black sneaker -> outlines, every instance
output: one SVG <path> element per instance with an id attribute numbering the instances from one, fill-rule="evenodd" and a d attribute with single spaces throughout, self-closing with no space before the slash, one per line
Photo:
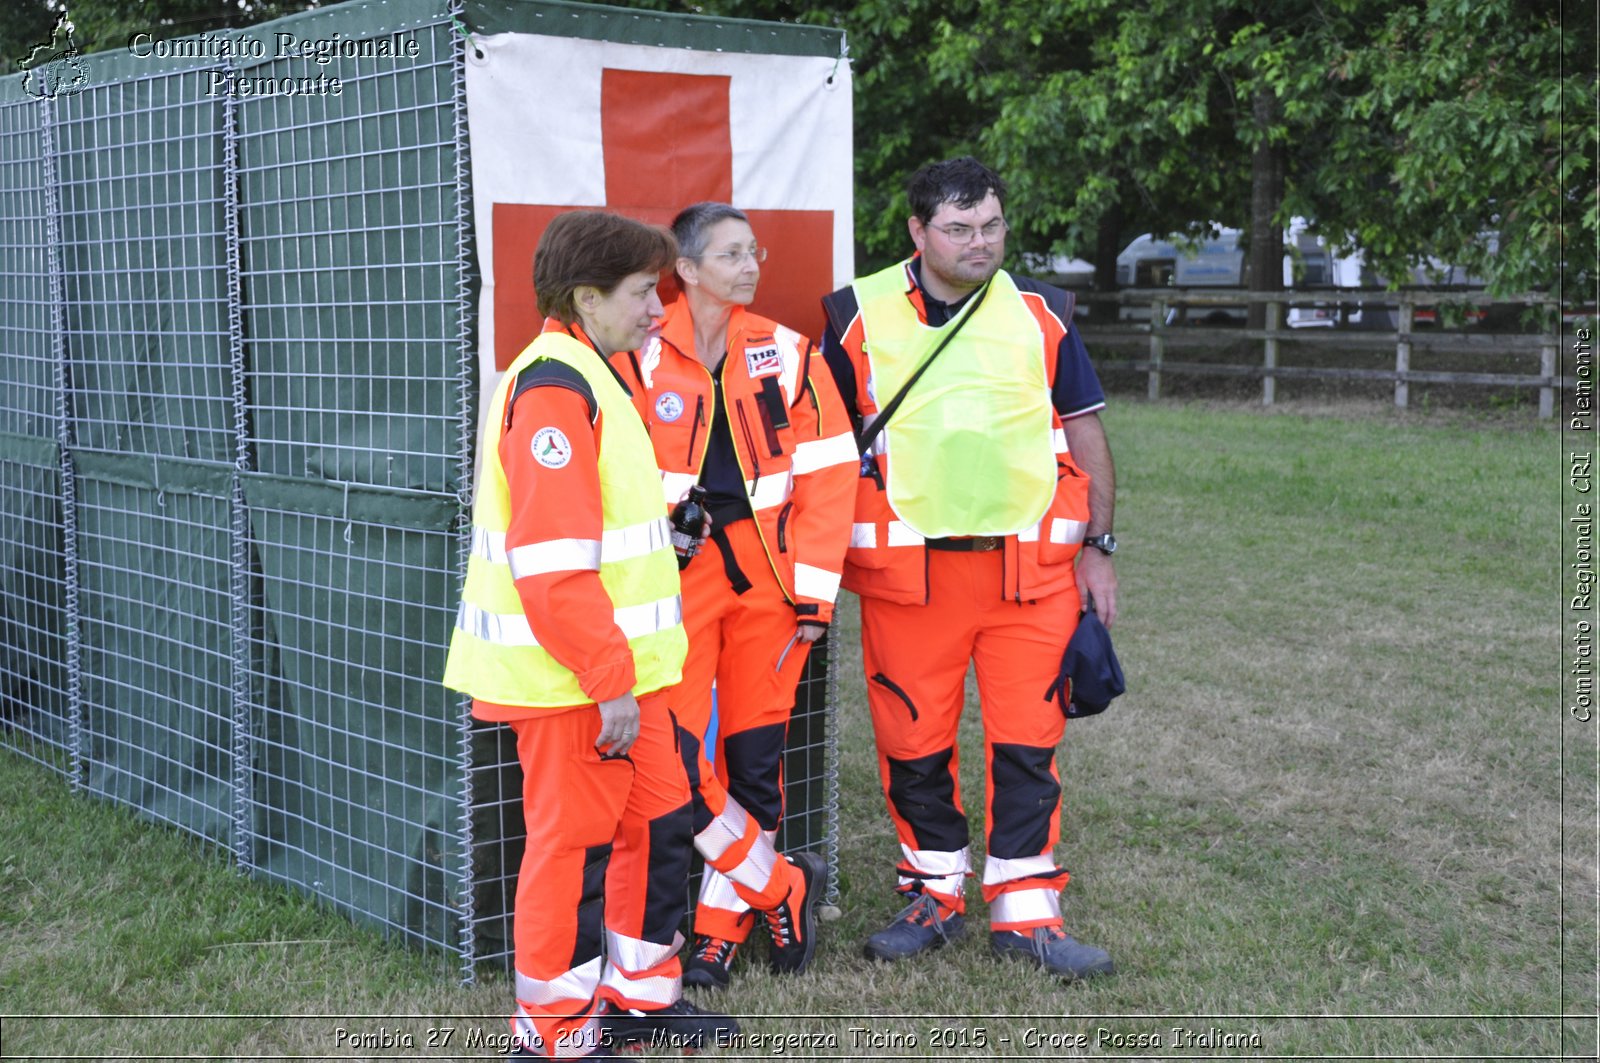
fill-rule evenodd
<path id="1" fill-rule="evenodd" d="M 729 984 L 732 964 L 740 943 L 707 935 L 697 935 L 689 957 L 683 963 L 683 981 L 685 985 L 709 989 L 724 988 Z"/>
<path id="2" fill-rule="evenodd" d="M 616 1050 L 631 1047 L 670 1047 L 692 1052 L 729 1044 L 740 1028 L 730 1016 L 700 1009 L 682 998 L 663 1008 L 647 1011 L 633 1009 L 607 1012 L 602 1018 L 601 1051 Z"/>
<path id="3" fill-rule="evenodd" d="M 941 918 L 939 902 L 930 894 L 918 892 L 912 902 L 898 913 L 887 928 L 870 936 L 863 951 L 868 958 L 884 961 L 902 960 L 959 939 L 964 930 L 964 920 L 961 914 L 953 912 Z"/>
<path id="4" fill-rule="evenodd" d="M 801 885 L 792 889 L 789 896 L 775 908 L 762 913 L 770 936 L 769 963 L 774 972 L 797 974 L 804 972 L 815 954 L 817 914 L 827 884 L 829 871 L 824 857 L 810 852 L 799 852 L 788 858 L 801 873 Z"/>
<path id="5" fill-rule="evenodd" d="M 1109 954 L 1104 950 L 1078 942 L 1059 927 L 1038 927 L 1028 931 L 996 931 L 991 934 L 992 949 L 997 956 L 1034 961 L 1045 971 L 1069 980 L 1113 973 L 1114 967 Z"/>

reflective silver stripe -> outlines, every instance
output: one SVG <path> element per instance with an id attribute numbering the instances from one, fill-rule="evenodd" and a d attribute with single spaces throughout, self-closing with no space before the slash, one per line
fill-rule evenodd
<path id="1" fill-rule="evenodd" d="M 601 560 L 605 563 L 616 563 L 644 556 L 655 551 L 670 548 L 670 523 L 664 516 L 635 525 L 604 531 L 601 542 Z"/>
<path id="2" fill-rule="evenodd" d="M 805 564 L 797 563 L 794 569 L 794 591 L 796 595 L 830 602 L 834 601 L 838 593 L 841 578 L 840 574 L 830 572 L 824 569 Z"/>
<path id="3" fill-rule="evenodd" d="M 601 561 L 601 540 L 568 538 L 527 544 L 511 549 L 506 556 L 514 579 L 565 571 L 598 571 Z"/>
<path id="4" fill-rule="evenodd" d="M 832 437 L 802 442 L 795 447 L 791 467 L 796 476 L 803 475 L 835 465 L 854 464 L 860 461 L 854 438 L 850 433 L 843 433 Z"/>
<path id="5" fill-rule="evenodd" d="M 885 453 L 887 444 L 887 432 L 880 432 L 875 435 L 868 449 L 862 456 L 870 455 L 875 456 Z M 873 424 L 879 418 L 879 412 L 864 414 L 861 429 L 863 434 L 870 430 Z M 868 383 L 869 397 L 873 388 L 870 376 Z"/>
<path id="6" fill-rule="evenodd" d="M 524 613 L 504 614 L 491 613 L 470 602 L 464 601 L 459 604 L 456 628 L 485 642 L 511 647 L 535 647 L 539 645 Z M 682 621 L 681 596 L 675 595 L 669 598 L 617 609 L 614 613 L 615 622 L 627 639 L 634 639 L 673 627 Z"/>
<path id="7" fill-rule="evenodd" d="M 1083 539 L 1087 528 L 1086 522 L 1077 521 L 1064 518 L 1052 518 L 1050 541 L 1057 544 L 1081 543 Z"/>
<path id="8" fill-rule="evenodd" d="M 663 1007 L 670 1005 L 681 996 L 681 977 L 657 976 L 639 979 L 629 979 L 619 968 L 608 966 L 601 981 L 602 986 L 615 992 L 625 1005 L 631 1008 L 636 1004 L 648 1004 Z"/>
<path id="9" fill-rule="evenodd" d="M 681 934 L 675 934 L 675 940 L 670 944 L 658 944 L 618 934 L 608 929 L 606 933 L 609 963 L 627 972 L 643 972 L 655 967 L 677 953 L 684 940 Z"/>
<path id="10" fill-rule="evenodd" d="M 592 997 L 600 980 L 603 963 L 602 957 L 595 957 L 576 968 L 570 969 L 554 979 L 548 980 L 535 979 L 517 970 L 515 978 L 515 993 L 518 1000 L 543 1008 L 559 1002 L 575 1000 L 585 1001 Z"/>
<path id="11" fill-rule="evenodd" d="M 887 545 L 891 547 L 906 546 L 922 546 L 925 541 L 924 537 L 902 521 L 894 520 L 888 523 Z"/>
<path id="12" fill-rule="evenodd" d="M 564 1034 L 555 1048 L 554 1059 L 574 1059 L 591 1057 L 601 1046 L 602 1030 L 600 1014 L 597 1008 L 581 1026 Z M 545 1057 L 544 1043 L 530 1015 L 519 1006 L 513 1018 L 515 1038 L 521 1045 L 536 1056 Z"/>
<path id="13" fill-rule="evenodd" d="M 629 640 L 665 630 L 682 623 L 682 603 L 680 595 L 674 595 L 669 598 L 616 609 L 614 614 L 617 625 Z"/>
<path id="14" fill-rule="evenodd" d="M 664 501 L 670 506 L 675 506 L 687 494 L 688 490 L 698 482 L 697 476 L 691 473 L 671 472 L 665 472 L 661 474 Z"/>
<path id="15" fill-rule="evenodd" d="M 1009 924 L 1061 919 L 1059 891 L 1051 889 L 1029 889 L 1001 893 L 989 905 L 990 923 L 992 927 Z"/>
<path id="16" fill-rule="evenodd" d="M 752 509 L 758 511 L 781 505 L 790 498 L 792 487 L 792 475 L 769 475 L 754 481 L 747 481 L 746 486 Z"/>
<path id="17" fill-rule="evenodd" d="M 1083 541 L 1087 523 L 1064 518 L 1051 518 L 1049 542 L 1062 545 Z M 1040 538 L 1040 522 L 1018 534 L 1018 542 L 1038 542 Z"/>
<path id="18" fill-rule="evenodd" d="M 743 838 L 747 832 L 749 822 L 747 812 L 730 797 L 722 813 L 714 817 L 711 823 L 695 837 L 694 842 L 696 848 L 707 861 L 714 861 L 722 857 L 730 847 Z"/>
<path id="19" fill-rule="evenodd" d="M 774 869 L 779 858 L 774 846 L 763 837 L 758 837 L 745 858 L 734 867 L 724 872 L 731 880 L 757 892 L 764 891 L 771 881 Z"/>
<path id="20" fill-rule="evenodd" d="M 1067 436 L 1064 428 L 1058 427 L 1052 430 L 1052 444 L 1053 448 L 1056 453 L 1065 453 L 1069 452 L 1069 448 Z"/>
<path id="21" fill-rule="evenodd" d="M 739 896 L 731 879 L 709 866 L 704 871 L 698 903 L 701 908 L 712 908 L 740 915 L 751 907 Z"/>
<path id="22" fill-rule="evenodd" d="M 943 894 L 960 895 L 964 887 L 964 880 L 970 869 L 969 853 L 966 849 L 954 851 L 916 850 L 902 844 L 902 850 L 905 862 L 910 868 L 918 873 L 918 877 L 900 876 L 899 885 L 906 886 L 920 883 Z"/>
<path id="23" fill-rule="evenodd" d="M 496 564 L 506 564 L 508 560 L 505 545 L 505 533 L 491 531 L 474 525 L 472 547 L 473 555 Z"/>
<path id="24" fill-rule="evenodd" d="M 983 884 L 987 886 L 1042 875 L 1053 874 L 1057 869 L 1052 857 L 1046 854 L 1030 857 L 1011 859 L 1006 859 L 989 856 L 985 860 Z"/>
<path id="25" fill-rule="evenodd" d="M 902 521 L 892 520 L 887 523 L 887 547 L 920 546 L 924 544 L 924 537 L 917 533 Z M 879 545 L 875 523 L 853 523 L 850 547 L 874 549 Z"/>
<path id="26" fill-rule="evenodd" d="M 604 531 L 600 540 L 569 538 L 525 544 L 506 552 L 504 533 L 474 530 L 474 552 L 485 560 L 510 564 L 514 579 L 563 571 L 597 571 L 602 563 L 614 563 L 633 559 L 670 546 L 670 525 L 664 516 L 638 524 Z"/>

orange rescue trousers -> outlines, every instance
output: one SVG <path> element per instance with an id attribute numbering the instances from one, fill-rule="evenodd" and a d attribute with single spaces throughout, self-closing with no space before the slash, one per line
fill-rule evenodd
<path id="1" fill-rule="evenodd" d="M 603 999 L 625 1008 L 658 1009 L 675 1001 L 681 992 L 680 927 L 685 912 L 692 829 L 690 797 L 665 690 L 640 697 L 640 734 L 626 757 L 607 758 L 594 745 L 601 727 L 598 705 L 581 706 L 511 721 L 524 776 L 523 805 L 528 839 L 519 872 L 513 921 L 517 1008 L 511 1027 L 520 1044 L 554 1059 L 589 1055 L 599 1043 L 599 1004 Z"/>
<path id="2" fill-rule="evenodd" d="M 801 880 L 800 872 L 777 854 L 773 843 L 782 813 L 781 763 L 796 687 L 811 645 L 796 638 L 797 618 L 767 559 L 754 520 L 744 519 L 728 523 L 716 540 L 708 540 L 682 574 L 682 592 L 689 649 L 681 683 L 673 691 L 673 705 L 683 732 L 683 753 L 694 796 L 695 845 L 708 864 L 694 918 L 695 933 L 743 942 L 751 925 L 750 908 L 768 910 L 778 905 Z M 714 771 L 701 740 L 710 723 L 713 679 L 719 723 Z M 720 541 L 732 547 L 733 561 L 751 585 L 742 595 L 733 590 Z"/>
<path id="3" fill-rule="evenodd" d="M 961 801 L 957 739 L 969 662 L 975 662 L 981 707 L 989 800 L 983 888 L 993 930 L 1013 930 L 1060 924 L 1059 893 L 1069 877 L 1054 861 L 1062 793 L 1054 754 L 1066 722 L 1057 703 L 1046 698 L 1079 615 L 1079 598 L 1075 586 L 1043 599 L 1019 602 L 1001 598 L 1003 552 L 927 551 L 929 600 L 925 605 L 896 604 L 870 598 L 861 599 L 864 664 L 883 787 L 903 853 L 898 888 L 929 892 L 954 911 L 964 911 L 963 881 L 970 872 L 969 832 Z"/>

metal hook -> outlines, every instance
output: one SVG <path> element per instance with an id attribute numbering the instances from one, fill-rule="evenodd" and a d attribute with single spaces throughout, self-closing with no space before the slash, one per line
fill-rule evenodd
<path id="1" fill-rule="evenodd" d="M 347 523 L 342 537 L 347 545 L 353 545 L 353 524 L 349 517 L 349 506 L 350 482 L 346 480 L 343 484 L 343 511 L 342 518 Z"/>
<path id="2" fill-rule="evenodd" d="M 157 506 L 164 509 L 166 505 L 164 490 L 161 485 L 159 469 L 159 457 L 152 453 L 152 478 L 153 484 L 157 493 L 156 500 Z"/>

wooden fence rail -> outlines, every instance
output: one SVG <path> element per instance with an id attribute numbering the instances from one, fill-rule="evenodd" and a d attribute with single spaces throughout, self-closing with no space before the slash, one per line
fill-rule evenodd
<path id="1" fill-rule="evenodd" d="M 1554 415 L 1556 391 L 1570 389 L 1573 382 L 1556 372 L 1561 316 L 1559 302 L 1540 292 L 1492 300 L 1485 293 L 1432 290 L 1368 291 L 1345 289 L 1314 289 L 1269 293 L 1234 290 L 1161 288 L 1078 294 L 1079 302 L 1089 307 L 1148 307 L 1149 323 L 1102 325 L 1092 311 L 1084 329 L 1087 337 L 1148 339 L 1148 358 L 1128 360 L 1096 359 L 1102 367 L 1145 372 L 1149 398 L 1160 398 L 1163 373 L 1260 376 L 1264 406 L 1275 403 L 1277 379 L 1309 378 L 1392 381 L 1396 407 L 1408 407 L 1410 384 L 1420 383 L 1539 388 L 1538 417 L 1548 419 Z M 1486 334 L 1451 329 L 1420 333 L 1414 330 L 1417 308 L 1459 304 L 1483 307 L 1492 304 L 1541 308 L 1542 330 L 1539 334 Z M 1537 374 L 1412 370 L 1411 355 L 1417 348 L 1473 353 L 1538 352 L 1541 364 Z M 1313 347 L 1393 349 L 1394 369 L 1296 367 L 1280 365 L 1280 343 L 1289 341 Z M 1398 320 L 1393 330 L 1359 332 L 1339 327 L 1286 327 L 1287 308 L 1328 306 L 1393 309 Z M 1168 317 L 1186 316 L 1188 310 L 1258 304 L 1265 304 L 1265 328 L 1195 327 L 1173 324 Z M 1173 347 L 1200 348 L 1224 346 L 1240 340 L 1260 342 L 1261 364 L 1224 364 L 1168 360 Z"/>

